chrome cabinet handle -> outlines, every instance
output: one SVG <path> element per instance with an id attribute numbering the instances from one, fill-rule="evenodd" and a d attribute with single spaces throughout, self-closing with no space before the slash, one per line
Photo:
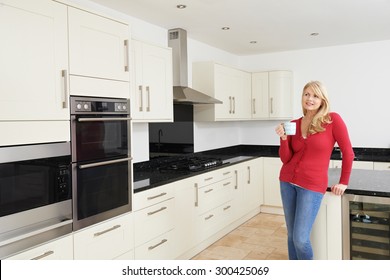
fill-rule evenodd
<path id="1" fill-rule="evenodd" d="M 225 176 L 231 173 L 230 171 L 223 173 L 224 177 Z"/>
<path id="2" fill-rule="evenodd" d="M 160 209 L 150 212 L 147 213 L 148 216 L 150 216 L 162 211 L 167 209 L 167 207 L 161 207 Z"/>
<path id="3" fill-rule="evenodd" d="M 229 110 L 229 114 L 233 113 L 232 112 L 232 98 L 233 97 L 229 96 L 229 104 L 230 104 L 229 108 L 230 106 Z"/>
<path id="4" fill-rule="evenodd" d="M 204 181 L 208 181 L 213 179 L 213 177 L 207 177 L 209 178 L 205 178 Z"/>
<path id="5" fill-rule="evenodd" d="M 167 242 L 169 240 L 166 239 L 161 240 L 159 243 L 158 243 L 155 245 L 151 245 L 153 246 L 148 247 L 148 250 L 152 250 L 161 245 Z"/>
<path id="6" fill-rule="evenodd" d="M 209 189 L 203 192 L 205 193 L 209 193 L 209 192 L 213 191 L 213 189 Z"/>
<path id="7" fill-rule="evenodd" d="M 68 75 L 67 74 L 67 70 L 65 69 L 61 71 L 62 79 L 63 77 L 64 91 L 64 98 L 62 102 L 62 108 L 68 108 L 68 86 L 67 79 Z"/>
<path id="8" fill-rule="evenodd" d="M 235 97 L 232 97 L 233 103 L 233 114 L 235 114 Z"/>
<path id="9" fill-rule="evenodd" d="M 231 182 L 227 182 L 223 184 L 223 186 L 227 186 L 227 185 L 231 184 Z"/>
<path id="10" fill-rule="evenodd" d="M 128 40 L 124 40 L 124 70 L 125 72 L 129 72 L 129 57 L 128 53 L 129 49 L 129 42 Z"/>
<path id="11" fill-rule="evenodd" d="M 157 195 L 148 197 L 147 196 L 147 200 L 150 200 L 155 199 L 159 197 L 161 197 L 165 195 L 168 195 L 166 194 L 168 193 L 164 192 Z"/>
<path id="12" fill-rule="evenodd" d="M 238 173 L 236 169 L 235 172 L 235 189 L 238 189 Z"/>
<path id="13" fill-rule="evenodd" d="M 212 218 L 213 217 L 215 216 L 212 214 L 211 214 L 203 219 L 208 220 Z"/>
<path id="14" fill-rule="evenodd" d="M 270 101 L 270 109 L 272 115 L 273 113 L 273 99 L 271 96 Z"/>
<path id="15" fill-rule="evenodd" d="M 148 86 L 146 86 L 147 97 L 148 105 L 146 109 L 147 112 L 150 112 L 151 107 L 150 100 L 150 87 Z"/>
<path id="16" fill-rule="evenodd" d="M 80 122 L 91 122 L 108 121 L 125 121 L 133 119 L 130 117 L 110 117 L 106 118 L 102 117 L 103 118 L 78 118 L 77 121 Z"/>
<path id="17" fill-rule="evenodd" d="M 51 251 L 48 251 L 44 253 L 43 254 L 33 258 L 30 260 L 38 260 L 46 257 L 50 255 L 54 254 L 54 251 L 50 250 Z"/>
<path id="18" fill-rule="evenodd" d="M 121 225 L 116 225 L 108 229 L 104 230 L 100 232 L 94 233 L 94 237 L 98 237 L 109 232 L 117 229 L 121 227 Z"/>
<path id="19" fill-rule="evenodd" d="M 198 201 L 199 195 L 198 184 L 196 183 L 194 184 L 195 190 L 195 207 L 198 207 Z"/>
<path id="20" fill-rule="evenodd" d="M 142 112 L 143 110 L 143 89 L 142 85 L 139 85 L 138 90 L 139 88 L 140 96 L 140 104 L 139 111 Z"/>
<path id="21" fill-rule="evenodd" d="M 84 169 L 88 168 L 101 166 L 113 164 L 132 160 L 132 157 L 128 157 L 128 158 L 119 159 L 107 161 L 94 163 L 81 165 L 80 164 L 79 169 Z"/>
<path id="22" fill-rule="evenodd" d="M 225 211 L 231 208 L 230 204 L 229 206 L 224 207 L 223 210 Z"/>
<path id="23" fill-rule="evenodd" d="M 256 102 L 254 97 L 252 102 L 253 104 L 253 114 L 256 114 Z"/>
<path id="24" fill-rule="evenodd" d="M 251 182 L 251 171 L 250 166 L 247 167 L 248 171 L 248 179 L 247 183 L 250 184 Z"/>

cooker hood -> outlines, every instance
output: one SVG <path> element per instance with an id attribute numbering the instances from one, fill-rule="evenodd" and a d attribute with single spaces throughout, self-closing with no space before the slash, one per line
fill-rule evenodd
<path id="1" fill-rule="evenodd" d="M 175 29 L 170 29 L 168 32 L 168 46 L 172 48 L 173 68 L 173 100 L 175 104 L 222 104 L 222 101 L 216 99 L 208 95 L 188 87 L 188 79 L 187 44 L 187 32 L 179 27 Z"/>

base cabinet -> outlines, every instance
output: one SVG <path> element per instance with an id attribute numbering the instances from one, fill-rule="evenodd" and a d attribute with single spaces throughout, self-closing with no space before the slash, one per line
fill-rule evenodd
<path id="1" fill-rule="evenodd" d="M 342 208 L 342 196 L 338 196 L 328 191 L 324 196 L 320 209 L 312 229 L 311 238 L 314 256 L 314 259 L 319 260 L 342 260 Z"/>
<path id="2" fill-rule="evenodd" d="M 264 205 L 274 207 L 274 210 L 279 211 L 281 210 L 282 206 L 282 202 L 280 192 L 280 186 L 279 175 L 282 164 L 280 158 L 269 158 L 265 157 L 264 160 L 263 176 L 264 180 Z M 267 208 L 269 210 L 273 208 Z M 275 207 L 280 209 L 275 209 Z"/>

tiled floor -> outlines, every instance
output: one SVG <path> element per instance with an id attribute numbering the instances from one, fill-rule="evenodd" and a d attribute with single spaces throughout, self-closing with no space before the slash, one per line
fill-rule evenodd
<path id="1" fill-rule="evenodd" d="M 278 215 L 260 213 L 237 228 L 201 252 L 192 259 L 197 260 L 282 260 L 288 260 L 287 245 L 287 236 L 284 218 L 284 216 Z"/>

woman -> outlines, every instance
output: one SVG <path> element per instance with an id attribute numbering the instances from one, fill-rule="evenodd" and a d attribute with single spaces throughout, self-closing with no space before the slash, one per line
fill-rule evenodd
<path id="1" fill-rule="evenodd" d="M 280 173 L 280 183 L 282 200 L 288 234 L 288 247 L 289 259 L 313 259 L 313 253 L 310 240 L 310 234 L 324 194 L 328 186 L 328 168 L 332 151 L 336 141 L 342 153 L 342 166 L 339 184 L 331 186 L 331 191 L 337 195 L 342 195 L 347 187 L 351 171 L 354 154 L 345 123 L 337 113 L 329 112 L 329 104 L 326 89 L 319 81 L 311 81 L 304 86 L 302 96 L 302 103 L 303 117 L 293 121 L 296 125 L 296 134 L 287 136 L 281 124 L 275 130 L 280 137 L 279 155 L 283 163 Z"/>

